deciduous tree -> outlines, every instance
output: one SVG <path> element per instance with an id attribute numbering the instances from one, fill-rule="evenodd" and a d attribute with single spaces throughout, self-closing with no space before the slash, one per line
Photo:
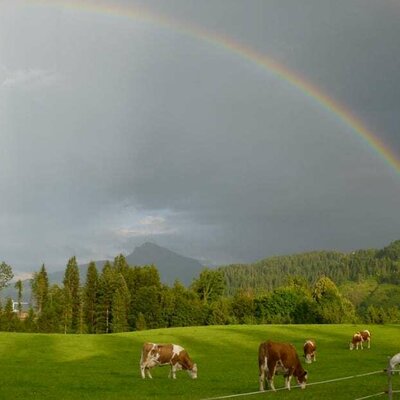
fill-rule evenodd
<path id="1" fill-rule="evenodd" d="M 4 261 L 0 264 L 0 290 L 7 286 L 8 282 L 14 277 L 11 266 L 7 265 Z"/>

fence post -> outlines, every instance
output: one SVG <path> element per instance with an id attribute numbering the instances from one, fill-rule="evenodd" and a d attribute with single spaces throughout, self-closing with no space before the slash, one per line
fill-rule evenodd
<path id="1" fill-rule="evenodd" d="M 388 399 L 391 400 L 393 399 L 392 393 L 392 371 L 391 367 L 390 362 L 391 357 L 388 357 L 388 364 L 387 368 L 388 380 Z"/>

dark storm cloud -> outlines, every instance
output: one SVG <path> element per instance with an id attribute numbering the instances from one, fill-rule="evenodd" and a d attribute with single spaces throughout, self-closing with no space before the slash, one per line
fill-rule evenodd
<path id="1" fill-rule="evenodd" d="M 344 250 L 382 246 L 399 237 L 400 219 L 397 211 L 400 189 L 398 174 L 352 127 L 294 86 L 247 59 L 200 39 L 149 22 L 125 18 L 9 2 L 0 13 L 0 102 L 1 130 L 0 137 L 2 204 L 0 212 L 0 257 L 21 269 L 37 268 L 42 261 L 57 269 L 74 253 L 82 261 L 112 257 L 119 252 L 126 253 L 147 239 L 182 253 L 216 263 L 253 260 L 271 255 L 325 248 Z M 146 7 L 171 18 L 191 23 L 233 38 L 297 71 L 356 114 L 394 149 L 398 149 L 399 61 L 396 42 L 400 32 L 393 6 L 388 3 L 362 2 L 272 1 L 169 2 L 145 2 Z"/>

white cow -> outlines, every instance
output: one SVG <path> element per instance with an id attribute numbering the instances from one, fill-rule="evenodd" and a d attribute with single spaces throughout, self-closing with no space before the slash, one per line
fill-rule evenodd
<path id="1" fill-rule="evenodd" d="M 395 370 L 397 365 L 400 364 L 400 353 L 398 353 L 391 358 L 389 362 L 390 368 L 392 371 Z"/>

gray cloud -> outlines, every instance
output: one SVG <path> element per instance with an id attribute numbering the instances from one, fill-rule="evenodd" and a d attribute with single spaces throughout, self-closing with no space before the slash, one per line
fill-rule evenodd
<path id="1" fill-rule="evenodd" d="M 0 183 L 2 190 L 0 213 L 0 257 L 21 271 L 36 268 L 43 262 L 55 270 L 75 254 L 81 262 L 129 252 L 144 240 L 151 240 L 184 254 L 217 263 L 252 260 L 278 254 L 326 248 L 346 251 L 361 247 L 380 247 L 398 238 L 400 219 L 397 209 L 400 192 L 398 173 L 352 129 L 333 113 L 289 83 L 247 59 L 198 38 L 140 20 L 68 10 L 9 2 L 0 15 L 0 132 Z M 225 1 L 211 2 L 146 2 L 145 6 L 159 13 L 218 32 L 264 53 L 297 71 L 360 117 L 376 134 L 396 151 L 400 149 L 397 134 L 399 93 L 397 38 L 400 30 L 391 2 L 378 6 L 373 2 L 348 1 L 331 4 L 305 0 L 300 2 Z"/>

